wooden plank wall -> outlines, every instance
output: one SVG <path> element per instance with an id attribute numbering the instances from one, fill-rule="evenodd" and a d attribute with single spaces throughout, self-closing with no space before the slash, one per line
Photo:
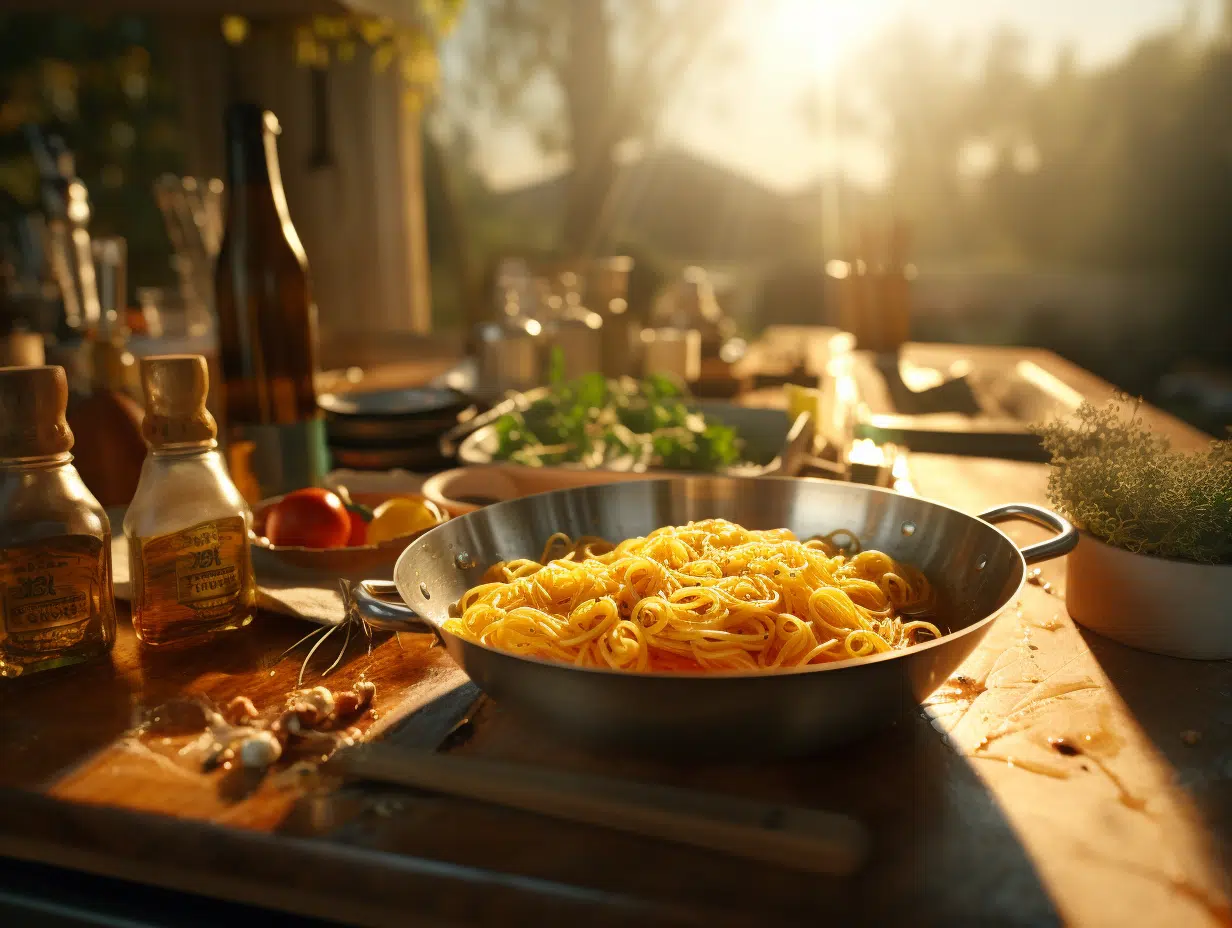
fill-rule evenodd
<path id="1" fill-rule="evenodd" d="M 174 17 L 163 22 L 164 48 L 183 101 L 188 172 L 217 177 L 224 173 L 223 124 L 226 105 L 231 99 L 247 98 L 273 109 L 281 122 L 280 161 L 291 214 L 309 257 L 324 342 L 334 336 L 376 344 L 386 335 L 427 334 L 431 319 L 429 272 L 423 195 L 419 117 L 401 103 L 401 78 L 394 66 L 379 74 L 373 69 L 369 49 L 361 48 L 352 62 L 331 64 L 323 76 L 328 109 L 328 161 L 323 163 L 315 126 L 312 71 L 295 65 L 292 25 L 284 21 L 256 22 L 243 46 L 227 47 L 214 17 Z M 364 364 L 367 358 L 353 357 L 347 363 Z"/>

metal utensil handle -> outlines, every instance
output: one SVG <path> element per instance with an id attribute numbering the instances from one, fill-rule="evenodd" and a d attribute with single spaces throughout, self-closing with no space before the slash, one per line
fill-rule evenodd
<path id="1" fill-rule="evenodd" d="M 464 422 L 454 426 L 442 435 L 437 443 L 442 457 L 451 461 L 456 455 L 462 441 L 470 434 L 485 424 L 481 420 L 485 414 L 479 414 Z"/>
<path id="2" fill-rule="evenodd" d="M 977 517 L 991 524 L 1012 519 L 1022 519 L 1055 530 L 1058 534 L 1054 537 L 1021 549 L 1022 556 L 1028 564 L 1051 559 L 1068 554 L 1078 543 L 1079 533 L 1068 520 L 1045 508 L 1030 503 L 1011 503 L 991 508 Z"/>
<path id="3" fill-rule="evenodd" d="M 473 416 L 469 419 L 456 425 L 443 434 L 439 440 L 438 444 L 442 457 L 451 459 L 456 456 L 464 440 L 472 433 L 496 421 L 506 414 L 529 404 L 528 396 L 536 399 L 548 392 L 547 388 L 538 388 L 528 393 L 521 393 L 509 396 L 486 411 Z"/>
<path id="4" fill-rule="evenodd" d="M 344 770 L 352 776 L 444 793 L 564 820 L 618 830 L 800 870 L 835 875 L 851 874 L 862 864 L 869 850 L 869 836 L 863 824 L 844 815 L 665 786 L 594 776 L 542 767 L 374 746 L 350 753 L 340 760 Z"/>
<path id="5" fill-rule="evenodd" d="M 436 627 L 404 604 L 395 584 L 390 581 L 366 580 L 350 586 L 349 599 L 344 605 L 349 614 L 353 609 L 370 627 L 382 630 L 414 632 L 437 632 Z"/>

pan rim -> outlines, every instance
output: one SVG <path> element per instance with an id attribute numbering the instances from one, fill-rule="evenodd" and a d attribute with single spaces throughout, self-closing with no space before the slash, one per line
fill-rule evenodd
<path id="1" fill-rule="evenodd" d="M 461 637 L 443 628 L 443 624 L 415 611 L 439 636 L 466 648 L 475 648 L 498 656 L 545 667 L 641 681 L 652 680 L 698 680 L 730 681 L 738 679 L 773 679 L 887 663 L 949 644 L 984 628 L 999 617 L 1021 591 L 1027 577 L 1027 565 L 1021 549 L 1008 535 L 994 524 L 949 505 L 927 497 L 908 497 L 930 506 L 950 511 L 992 530 L 1016 555 L 1020 568 L 1018 584 L 992 612 L 958 630 L 904 649 L 820 664 L 752 671 L 742 670 L 690 671 L 642 671 L 593 666 L 581 666 L 534 656 L 519 654 Z M 666 485 L 695 480 L 736 483 L 763 483 L 767 481 L 816 484 L 832 486 L 856 486 L 824 478 L 773 476 L 738 476 L 701 474 L 640 480 L 618 485 L 651 484 Z M 410 544 L 399 557 L 394 569 L 394 582 L 403 601 L 407 601 L 399 581 L 402 563 L 418 545 L 425 544 L 431 534 L 473 514 L 467 513 L 434 527 Z M 597 489 L 595 485 L 551 490 L 493 504 L 476 511 L 480 512 L 541 497 Z M 899 497 L 904 495 L 893 490 L 860 484 L 859 489 L 863 492 Z"/>

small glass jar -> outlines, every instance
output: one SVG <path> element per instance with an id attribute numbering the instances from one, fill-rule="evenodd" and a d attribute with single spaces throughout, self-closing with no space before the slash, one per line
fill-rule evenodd
<path id="1" fill-rule="evenodd" d="M 9 677 L 80 663 L 105 654 L 115 642 L 116 620 L 112 583 L 110 526 L 106 513 L 82 481 L 72 462 L 73 437 L 65 419 L 68 380 L 62 367 L 0 368 L 0 676 Z"/>
<path id="2" fill-rule="evenodd" d="M 249 543 L 252 514 L 228 473 L 217 447 L 215 422 L 204 406 L 209 383 L 205 359 L 195 354 L 146 357 L 141 363 L 147 413 L 142 428 L 149 448 L 137 489 L 124 521 L 131 566 L 133 626 L 137 637 L 148 646 L 191 645 L 249 625 L 255 613 L 255 587 Z"/>

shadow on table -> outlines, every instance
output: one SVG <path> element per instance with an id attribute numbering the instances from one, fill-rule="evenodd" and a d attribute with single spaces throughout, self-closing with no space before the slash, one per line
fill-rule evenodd
<path id="1" fill-rule="evenodd" d="M 495 876 L 483 892 L 499 896 L 510 876 L 624 897 L 698 913 L 719 913 L 721 924 L 946 924 L 1051 925 L 1061 920 L 1028 855 L 996 801 L 968 761 L 949 750 L 928 723 L 915 714 L 885 732 L 812 760 L 741 767 L 695 767 L 597 759 L 555 744 L 488 703 L 475 735 L 459 754 L 536 763 L 799 804 L 850 814 L 868 825 L 875 843 L 864 870 L 850 879 L 829 878 L 485 805 L 407 792 L 396 816 L 372 808 L 328 835 L 344 843 L 475 868 Z M 373 795 L 389 796 L 390 790 L 373 788 Z"/>
<path id="2" fill-rule="evenodd" d="M 1198 813 L 1220 843 L 1221 857 L 1232 867 L 1232 792 L 1228 778 L 1232 773 L 1232 661 L 1201 661 L 1169 657 L 1132 649 L 1078 626 L 1079 632 L 1144 733 L 1177 773 L 1177 783 L 1194 799 Z"/>
<path id="3" fill-rule="evenodd" d="M 319 630 L 318 636 L 287 653 L 289 649 L 314 630 L 314 624 L 271 613 L 259 613 L 251 627 L 221 634 L 213 640 L 191 647 L 163 649 L 141 648 L 136 655 L 142 676 L 142 698 L 149 705 L 198 689 L 215 689 L 203 685 L 207 676 L 212 684 L 220 678 L 232 677 L 249 681 L 244 693 L 262 707 L 271 697 L 281 701 L 290 682 L 293 686 L 301 666 L 316 641 L 331 629 Z M 304 677 L 304 686 L 316 685 L 342 651 L 346 629 L 335 629 L 315 653 Z M 339 676 L 352 662 L 367 655 L 368 642 L 362 632 L 354 632 L 344 655 L 332 672 Z M 269 685 L 261 672 L 268 672 Z"/>
<path id="4" fill-rule="evenodd" d="M 132 695 L 129 681 L 118 671 L 110 659 L 101 658 L 91 663 L 45 671 L 31 677 L 3 681 L 3 694 L 0 703 L 0 786 L 33 787 L 106 745 L 130 726 L 132 718 Z"/>

